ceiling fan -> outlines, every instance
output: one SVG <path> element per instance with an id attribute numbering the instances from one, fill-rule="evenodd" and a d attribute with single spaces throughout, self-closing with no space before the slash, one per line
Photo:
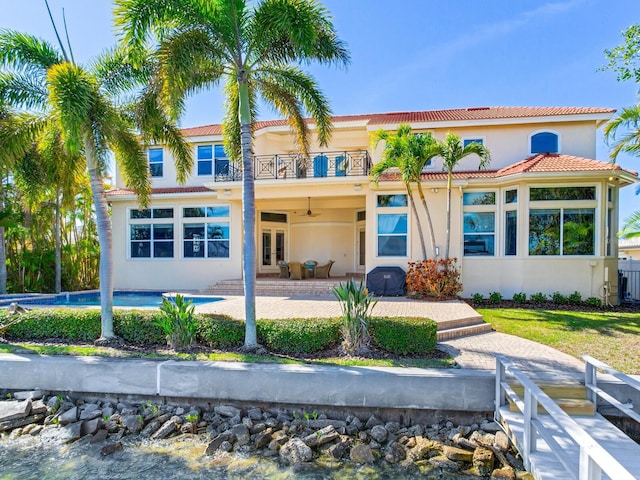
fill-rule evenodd
<path id="1" fill-rule="evenodd" d="M 312 212 L 310 204 L 310 197 L 308 197 L 308 208 L 306 212 L 300 213 L 299 214 L 300 216 L 315 217 L 320 215 L 320 214 Z"/>

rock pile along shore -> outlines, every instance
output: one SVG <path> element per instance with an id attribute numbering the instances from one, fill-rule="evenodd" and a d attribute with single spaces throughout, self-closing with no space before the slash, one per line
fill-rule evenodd
<path id="1" fill-rule="evenodd" d="M 183 435 L 199 435 L 206 444 L 205 455 L 223 455 L 235 452 L 273 458 L 300 469 L 315 463 L 325 467 L 346 462 L 374 464 L 384 462 L 409 471 L 453 474 L 457 472 L 459 478 L 524 479 L 532 477 L 523 470 L 522 462 L 497 424 L 486 420 L 479 424 L 457 426 L 448 420 L 432 425 L 402 425 L 397 422 L 384 422 L 373 416 L 365 418 L 346 413 L 343 418 L 329 418 L 320 411 L 307 412 L 285 409 L 239 408 L 232 405 L 218 405 L 205 409 L 195 406 L 159 405 L 149 401 L 139 404 L 110 402 L 97 400 L 89 402 L 61 395 L 47 396 L 37 391 L 11 393 L 11 399 L 0 401 L 0 431 L 5 442 L 23 435 L 39 436 L 44 442 L 71 443 L 89 434 L 92 443 L 103 443 L 101 454 L 109 455 L 123 448 L 122 437 L 133 435 L 153 440 Z"/>

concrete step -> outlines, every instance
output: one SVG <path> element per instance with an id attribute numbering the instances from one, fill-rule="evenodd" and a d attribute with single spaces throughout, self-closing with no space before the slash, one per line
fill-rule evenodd
<path id="1" fill-rule="evenodd" d="M 483 322 L 454 328 L 438 329 L 437 334 L 437 341 L 443 341 L 472 335 L 476 335 L 492 331 L 492 327 L 491 324 Z"/>

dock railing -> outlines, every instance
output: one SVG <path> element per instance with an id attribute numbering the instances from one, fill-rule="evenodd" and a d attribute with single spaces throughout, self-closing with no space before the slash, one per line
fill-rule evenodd
<path id="1" fill-rule="evenodd" d="M 611 375 L 625 384 L 640 392 L 640 382 L 631 377 L 588 355 L 582 355 L 581 358 L 586 362 L 585 371 L 585 385 L 587 389 L 589 399 L 597 407 L 599 398 L 604 400 L 640 424 L 640 414 L 634 410 L 632 405 L 621 402 L 598 387 L 598 369 Z"/>
<path id="2" fill-rule="evenodd" d="M 496 394 L 494 418 L 499 425 L 503 425 L 501 407 L 507 406 L 507 396 L 523 414 L 523 444 L 519 450 L 527 470 L 531 470 L 531 454 L 537 450 L 537 444 L 539 437 L 545 441 L 558 460 L 565 468 L 568 474 L 577 480 L 601 480 L 603 472 L 612 479 L 621 480 L 638 480 L 575 421 L 566 413 L 528 377 L 504 355 L 496 354 Z M 579 449 L 579 470 L 575 472 L 575 463 L 564 448 L 554 439 L 554 433 L 543 424 L 538 417 L 538 405 L 543 407 L 557 427 L 566 434 Z M 518 397 L 505 378 L 508 372 L 524 387 L 523 398 Z"/>

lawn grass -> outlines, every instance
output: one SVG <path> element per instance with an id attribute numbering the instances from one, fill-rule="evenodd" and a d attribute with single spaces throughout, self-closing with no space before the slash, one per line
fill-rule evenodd
<path id="1" fill-rule="evenodd" d="M 12 342 L 10 343 L 0 343 L 0 353 L 51 355 L 97 356 L 127 358 L 168 359 L 194 360 L 228 362 L 291 364 L 309 364 L 343 366 L 392 367 L 443 368 L 450 368 L 454 366 L 454 361 L 449 358 L 402 358 L 376 359 L 333 357 L 313 359 L 300 359 L 283 356 L 267 355 L 250 355 L 231 352 L 211 353 L 155 353 L 126 351 L 107 347 L 98 347 L 90 345 L 44 345 L 29 343 Z"/>
<path id="2" fill-rule="evenodd" d="M 490 308 L 477 310 L 496 331 L 517 336 L 547 345 L 577 358 L 585 353 L 627 374 L 640 374 L 640 313 L 620 312 L 582 312 L 541 310 L 531 309 Z"/>

